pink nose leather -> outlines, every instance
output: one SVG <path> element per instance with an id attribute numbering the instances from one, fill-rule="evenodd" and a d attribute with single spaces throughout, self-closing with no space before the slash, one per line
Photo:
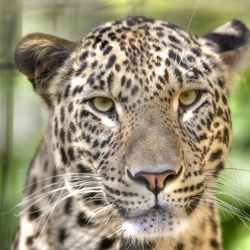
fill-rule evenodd
<path id="1" fill-rule="evenodd" d="M 171 179 L 177 175 L 177 173 L 173 170 L 167 170 L 167 171 L 160 173 L 155 173 L 139 172 L 134 175 L 134 177 L 131 176 L 130 178 L 139 183 L 145 184 L 148 189 L 156 195 L 162 191 L 164 189 L 168 179 Z"/>

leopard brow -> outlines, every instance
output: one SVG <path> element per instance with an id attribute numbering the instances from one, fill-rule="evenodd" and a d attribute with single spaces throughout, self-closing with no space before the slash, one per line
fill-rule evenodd
<path id="1" fill-rule="evenodd" d="M 209 86 L 204 86 L 204 84 L 202 83 L 197 83 L 187 82 L 187 84 L 184 83 L 181 90 L 183 91 L 196 90 L 202 91 L 207 92 L 205 91 L 209 92 L 210 90 Z"/>
<path id="2" fill-rule="evenodd" d="M 91 99 L 95 97 L 104 97 L 109 98 L 115 100 L 116 98 L 114 97 L 109 93 L 102 91 L 93 91 L 89 90 L 91 91 L 83 91 L 83 93 L 82 93 L 84 96 L 81 102 L 82 103 L 83 103 L 90 100 Z"/>

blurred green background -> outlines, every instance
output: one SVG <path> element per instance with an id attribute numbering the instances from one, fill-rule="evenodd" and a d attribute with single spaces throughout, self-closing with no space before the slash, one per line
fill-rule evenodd
<path id="1" fill-rule="evenodd" d="M 31 32 L 42 32 L 56 35 L 70 40 L 79 40 L 95 26 L 105 22 L 129 15 L 142 15 L 172 22 L 194 34 L 202 34 L 208 32 L 229 20 L 234 18 L 242 20 L 250 27 L 250 0 L 188 0 L 88 0 L 25 0 L 21 1 L 15 0 L 0 0 L 0 206 L 0 250 L 8 249 L 18 221 L 18 210 L 16 206 L 20 201 L 25 180 L 25 176 L 31 159 L 46 127 L 46 111 L 40 99 L 33 94 L 31 84 L 20 74 L 16 71 L 13 61 L 13 53 L 16 43 L 24 35 Z M 218 185 L 222 194 L 217 197 L 248 213 L 241 221 L 234 213 L 228 213 L 222 210 L 221 215 L 223 230 L 224 250 L 250 250 L 250 242 L 249 217 L 250 211 L 250 113 L 250 59 L 246 68 L 240 72 L 235 81 L 235 88 L 231 102 L 234 129 L 232 150 L 227 165 L 228 169 L 223 171 L 220 181 L 224 183 Z"/>

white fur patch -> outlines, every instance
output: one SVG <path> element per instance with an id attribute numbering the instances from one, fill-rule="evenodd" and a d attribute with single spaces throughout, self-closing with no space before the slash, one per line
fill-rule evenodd
<path id="1" fill-rule="evenodd" d="M 164 72 L 166 68 L 167 67 L 163 64 L 162 63 L 160 67 L 156 67 L 155 72 L 157 76 L 161 76 L 164 75 Z"/>
<path id="2" fill-rule="evenodd" d="M 145 240 L 156 239 L 160 237 L 165 237 L 178 238 L 180 234 L 181 234 L 185 231 L 187 231 L 190 224 L 188 223 L 188 219 L 180 219 L 181 223 L 175 224 L 174 228 L 175 229 L 170 231 L 167 225 L 166 226 L 162 225 L 162 221 L 160 221 L 156 219 L 155 223 L 160 223 L 159 228 L 159 229 L 153 232 L 152 232 L 150 227 L 149 231 L 145 231 L 145 229 L 142 224 L 142 220 L 136 222 L 136 218 L 135 220 L 127 221 L 123 222 L 122 226 L 123 230 L 124 237 L 139 240 Z"/>
<path id="3" fill-rule="evenodd" d="M 183 122 L 188 121 L 193 118 L 194 115 L 192 111 L 190 110 L 186 112 L 183 116 L 183 121 L 185 121 Z"/>
<path id="4" fill-rule="evenodd" d="M 82 85 L 84 83 L 83 78 L 79 77 L 75 77 L 77 78 L 72 79 L 71 85 L 73 86 Z"/>
<path id="5" fill-rule="evenodd" d="M 124 232 L 124 236 L 127 238 L 135 238 L 135 237 L 138 233 L 140 230 L 140 229 L 139 225 L 134 225 L 136 224 L 129 222 L 131 221 L 125 221 L 122 225 L 123 230 Z"/>
<path id="6" fill-rule="evenodd" d="M 102 122 L 105 126 L 110 127 L 114 127 L 116 125 L 115 122 L 114 122 L 110 119 L 106 117 L 104 117 L 103 119 L 102 117 Z"/>
<path id="7" fill-rule="evenodd" d="M 22 235 L 22 237 L 20 237 L 20 241 L 19 245 L 20 249 L 25 249 L 27 248 L 26 241 L 27 238 L 33 236 L 34 230 L 35 232 L 34 227 L 30 221 L 28 220 L 26 216 L 22 216 L 21 218 L 21 222 L 22 226 L 21 228 L 20 235 Z"/>

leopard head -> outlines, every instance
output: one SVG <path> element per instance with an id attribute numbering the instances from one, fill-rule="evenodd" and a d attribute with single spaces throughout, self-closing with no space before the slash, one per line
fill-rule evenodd
<path id="1" fill-rule="evenodd" d="M 50 113 L 49 128 L 55 165 L 62 174 L 69 192 L 79 200 L 79 206 L 87 207 L 96 206 L 101 214 L 118 219 L 124 234 L 140 239 L 146 239 L 169 235 L 174 237 L 192 226 L 192 220 L 199 218 L 201 209 L 212 209 L 213 197 L 211 191 L 211 185 L 224 165 L 231 141 L 231 124 L 229 101 L 232 74 L 244 55 L 249 43 L 249 31 L 245 25 L 239 21 L 234 20 L 203 36 L 192 36 L 170 23 L 138 17 L 130 17 L 100 26 L 78 42 L 71 42 L 52 36 L 38 33 L 30 34 L 23 38 L 16 49 L 15 58 L 17 67 L 32 82 L 35 92 L 41 96 L 47 105 Z"/>

